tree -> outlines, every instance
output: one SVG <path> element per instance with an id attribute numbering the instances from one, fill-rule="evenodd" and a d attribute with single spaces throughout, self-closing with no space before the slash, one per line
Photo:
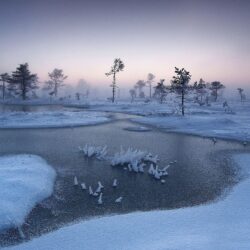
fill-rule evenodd
<path id="1" fill-rule="evenodd" d="M 22 99 L 25 100 L 27 99 L 27 95 L 29 91 L 35 92 L 33 91 L 38 88 L 38 78 L 36 74 L 31 74 L 29 70 L 29 66 L 28 63 L 24 63 L 26 64 L 20 64 L 19 67 L 17 67 L 16 71 L 12 72 L 12 74 L 8 81 L 9 81 L 10 84 L 9 89 L 18 95 L 21 95 Z"/>
<path id="2" fill-rule="evenodd" d="M 241 102 L 243 102 L 246 98 L 245 94 L 243 93 L 244 91 L 245 90 L 241 88 L 237 88 L 238 91 L 241 99 Z"/>
<path id="3" fill-rule="evenodd" d="M 115 94 L 117 86 L 116 85 L 116 74 L 121 71 L 123 71 L 123 70 L 125 66 L 123 62 L 122 62 L 120 58 L 118 58 L 114 59 L 114 61 L 113 66 L 112 66 L 110 71 L 104 75 L 108 76 L 112 75 L 113 76 L 113 80 L 111 85 L 112 89 L 112 101 L 114 104 L 115 98 Z"/>
<path id="4" fill-rule="evenodd" d="M 224 88 L 226 87 L 218 81 L 213 81 L 215 82 L 211 82 L 210 89 L 212 91 L 211 95 L 215 97 L 214 98 L 215 102 L 216 102 L 218 98 L 218 94 L 219 90 L 223 89 Z"/>
<path id="5" fill-rule="evenodd" d="M 82 97 L 86 97 L 87 99 L 89 92 L 89 85 L 84 79 L 80 79 L 77 84 L 76 89 L 75 87 L 76 92 L 78 92 Z"/>
<path id="6" fill-rule="evenodd" d="M 147 78 L 146 83 L 149 88 L 150 92 L 149 96 L 151 100 L 152 96 L 152 84 L 155 78 L 155 76 L 151 73 L 150 72 L 147 76 Z"/>
<path id="7" fill-rule="evenodd" d="M 145 98 L 145 93 L 144 95 L 143 88 L 145 87 L 146 83 L 142 80 L 138 80 L 135 85 L 135 89 L 138 89 L 139 93 L 138 96 L 141 98 Z"/>
<path id="8" fill-rule="evenodd" d="M 50 80 L 46 82 L 47 88 L 47 89 L 51 90 L 50 95 L 52 96 L 53 94 L 56 98 L 57 97 L 58 91 L 58 89 L 64 85 L 63 83 L 66 78 L 67 80 L 67 76 L 64 75 L 62 69 L 58 69 L 56 68 L 50 73 L 48 73 Z"/>
<path id="9" fill-rule="evenodd" d="M 78 92 L 77 91 L 75 95 L 77 100 L 79 101 L 80 99 L 81 94 Z"/>
<path id="10" fill-rule="evenodd" d="M 204 95 L 205 97 L 207 93 L 207 86 L 204 80 L 201 78 L 199 81 L 199 83 L 195 82 L 193 87 L 196 92 L 197 96 L 197 100 L 201 106 L 202 105 L 204 104 L 203 99 Z"/>
<path id="11" fill-rule="evenodd" d="M 168 93 L 168 87 L 164 85 L 164 83 L 165 79 L 161 79 L 157 84 L 157 86 L 153 88 L 155 89 L 154 96 L 155 98 L 159 99 L 160 103 L 162 104 L 166 97 Z"/>
<path id="12" fill-rule="evenodd" d="M 8 73 L 4 73 L 0 75 L 0 80 L 2 83 L 2 98 L 4 101 L 5 97 L 6 89 L 6 85 L 10 77 Z"/>
<path id="13" fill-rule="evenodd" d="M 171 90 L 181 96 L 181 109 L 183 117 L 185 113 L 185 108 L 184 104 L 185 100 L 185 96 L 191 88 L 188 84 L 191 78 L 191 77 L 190 73 L 183 68 L 181 69 L 175 67 L 175 70 L 176 76 L 173 76 L 173 78 L 171 82 Z"/>
<path id="14" fill-rule="evenodd" d="M 131 98 L 131 102 L 133 102 L 136 97 L 136 93 L 135 89 L 130 89 L 129 91 Z"/>

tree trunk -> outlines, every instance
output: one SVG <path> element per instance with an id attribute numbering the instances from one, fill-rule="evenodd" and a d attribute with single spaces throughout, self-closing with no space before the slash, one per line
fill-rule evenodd
<path id="1" fill-rule="evenodd" d="M 219 90 L 215 89 L 215 102 L 217 102 L 218 91 Z"/>
<path id="2" fill-rule="evenodd" d="M 4 101 L 5 97 L 5 81 L 3 81 L 3 86 L 2 86 L 3 88 L 2 93 L 2 97 Z"/>
<path id="3" fill-rule="evenodd" d="M 54 92 L 55 97 L 57 97 L 57 93 L 58 89 L 57 83 L 55 83 Z"/>
<path id="4" fill-rule="evenodd" d="M 112 91 L 112 103 L 114 103 L 115 99 L 115 88 L 116 84 L 115 86 L 116 82 L 116 76 L 114 72 L 113 77 Z"/>
<path id="5" fill-rule="evenodd" d="M 182 115 L 184 116 L 185 115 L 184 104 L 184 97 L 185 93 L 184 92 L 184 87 L 182 90 Z"/>
<path id="6" fill-rule="evenodd" d="M 23 78 L 22 83 L 22 99 L 25 100 L 26 100 L 26 90 L 25 85 L 25 81 Z"/>

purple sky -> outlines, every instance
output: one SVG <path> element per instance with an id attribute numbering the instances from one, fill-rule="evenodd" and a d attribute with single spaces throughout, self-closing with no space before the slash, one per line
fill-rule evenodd
<path id="1" fill-rule="evenodd" d="M 238 86 L 250 85 L 250 0 L 223 0 L 211 1 L 177 0 L 173 1 L 149 0 L 140 1 L 134 0 L 115 1 L 103 0 L 90 1 L 70 0 L 66 1 L 40 0 L 0 0 L 0 7 L 1 11 L 0 18 L 1 37 L 0 48 L 0 73 L 13 71 L 19 63 L 28 62 L 32 71 L 38 75 L 42 81 L 47 79 L 47 73 L 55 68 L 62 68 L 69 77 L 67 82 L 74 83 L 83 78 L 91 83 L 105 86 L 111 81 L 103 74 L 109 70 L 114 57 L 119 57 L 125 62 L 125 71 L 119 74 L 118 78 L 122 86 L 132 85 L 139 79 L 144 79 L 149 72 L 155 73 L 157 79 L 164 78 L 170 80 L 174 72 L 174 66 L 184 67 L 191 72 L 193 81 L 203 78 L 207 81 L 219 80 L 226 84 Z"/>

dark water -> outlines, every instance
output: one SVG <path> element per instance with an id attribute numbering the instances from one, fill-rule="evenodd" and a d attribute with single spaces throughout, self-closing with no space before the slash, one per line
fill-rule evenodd
<path id="1" fill-rule="evenodd" d="M 62 106 L 58 105 L 8 105 L 0 104 L 0 112 L 20 112 L 18 111 L 25 112 L 35 112 L 50 111 L 55 111 L 65 109 L 67 108 L 62 108 Z"/>
<path id="2" fill-rule="evenodd" d="M 0 130 L 0 155 L 15 154 L 34 154 L 43 157 L 58 173 L 54 194 L 33 209 L 22 228 L 28 239 L 55 229 L 73 221 L 91 217 L 114 213 L 125 213 L 139 210 L 143 211 L 155 209 L 170 209 L 197 205 L 213 201 L 219 197 L 223 192 L 233 186 L 239 179 L 238 170 L 230 163 L 230 156 L 233 152 L 249 150 L 238 143 L 220 140 L 215 144 L 209 139 L 180 134 L 166 133 L 156 129 L 146 132 L 132 132 L 123 129 L 134 125 L 128 120 L 131 116 L 117 114 L 114 122 L 102 125 L 73 128 L 47 129 L 10 129 Z M 137 174 L 128 172 L 120 168 L 111 167 L 108 162 L 91 159 L 85 159 L 78 151 L 78 146 L 84 146 L 85 144 L 108 145 L 109 155 L 119 151 L 121 145 L 125 148 L 130 146 L 134 148 L 148 151 L 159 156 L 161 166 L 165 166 L 171 161 L 178 160 L 177 164 L 169 169 L 165 185 L 151 178 L 148 174 Z M 87 192 L 73 186 L 73 178 L 76 174 L 79 181 L 97 187 L 97 181 L 101 181 L 105 187 L 103 197 L 104 205 L 97 205 L 97 199 L 89 196 Z M 17 230 L 13 229 L 0 234 L 0 246 L 16 243 L 20 241 Z M 114 190 L 111 185 L 114 178 L 118 179 L 120 185 Z M 121 204 L 116 204 L 113 200 L 122 195 L 124 199 Z"/>

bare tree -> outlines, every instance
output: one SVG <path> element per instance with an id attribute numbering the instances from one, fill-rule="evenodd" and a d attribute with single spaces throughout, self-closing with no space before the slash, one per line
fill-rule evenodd
<path id="1" fill-rule="evenodd" d="M 0 75 L 0 80 L 2 83 L 2 98 L 4 101 L 5 97 L 6 89 L 6 85 L 8 81 L 10 78 L 9 74 L 8 73 L 4 73 Z"/>
<path id="2" fill-rule="evenodd" d="M 181 108 L 182 114 L 184 117 L 185 111 L 185 106 L 184 104 L 185 100 L 185 96 L 191 88 L 188 84 L 191 78 L 191 77 L 190 73 L 183 68 L 181 69 L 175 67 L 175 70 L 176 76 L 173 76 L 173 79 L 171 83 L 171 87 L 172 91 L 176 92 L 177 94 L 181 96 Z"/>
<path id="3" fill-rule="evenodd" d="M 152 97 L 152 84 L 155 78 L 155 76 L 151 73 L 150 72 L 147 76 L 147 78 L 146 83 L 149 88 L 150 91 L 149 96 L 151 100 Z"/>
<path id="4" fill-rule="evenodd" d="M 114 59 L 114 61 L 113 66 L 112 66 L 110 71 L 104 75 L 108 76 L 112 75 L 113 76 L 113 80 L 111 85 L 112 89 L 112 101 L 114 104 L 115 98 L 115 94 L 117 86 L 116 83 L 116 74 L 121 71 L 123 71 L 123 70 L 125 66 L 123 62 L 122 62 L 120 58 L 118 58 Z"/>
<path id="5" fill-rule="evenodd" d="M 53 94 L 56 98 L 57 97 L 58 91 L 59 88 L 63 86 L 64 86 L 63 81 L 68 77 L 63 74 L 63 71 L 64 70 L 55 68 L 51 73 L 48 73 L 50 80 L 46 82 L 47 88 L 47 89 L 51 90 L 50 95 L 52 96 Z"/>

